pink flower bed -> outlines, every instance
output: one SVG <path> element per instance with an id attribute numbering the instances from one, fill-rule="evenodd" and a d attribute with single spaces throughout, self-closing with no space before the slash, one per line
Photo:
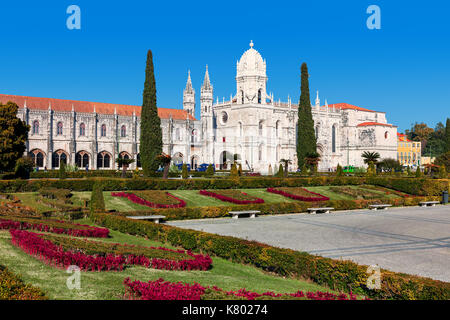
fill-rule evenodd
<path id="1" fill-rule="evenodd" d="M 229 202 L 237 204 L 253 204 L 264 203 L 264 200 L 260 198 L 255 198 L 255 200 L 243 200 L 237 199 L 223 195 L 212 192 L 205 190 L 201 190 L 198 192 L 202 195 L 213 197 L 218 199 L 222 201 Z M 242 192 L 243 195 L 247 195 L 246 193 Z"/>
<path id="2" fill-rule="evenodd" d="M 341 293 L 339 295 L 327 292 L 308 292 L 298 291 L 294 293 L 288 293 L 278 294 L 271 291 L 260 294 L 243 289 L 236 291 L 226 291 L 217 287 L 204 287 L 197 283 L 191 284 L 180 282 L 176 283 L 165 281 L 161 278 L 155 281 L 144 282 L 138 281 L 131 281 L 129 277 L 123 281 L 126 288 L 125 298 L 129 299 L 150 300 L 200 300 L 205 293 L 206 289 L 211 289 L 215 291 L 222 292 L 229 296 L 243 297 L 249 300 L 265 296 L 270 297 L 276 297 L 289 296 L 314 300 L 357 300 L 357 295 Z"/>
<path id="3" fill-rule="evenodd" d="M 111 195 L 115 197 L 124 197 L 135 203 L 153 208 L 178 208 L 185 207 L 187 203 L 183 200 L 167 192 L 165 193 L 169 196 L 179 201 L 179 203 L 175 204 L 164 204 L 154 203 L 141 198 L 136 195 L 132 193 L 122 192 L 112 192 Z"/>
<path id="4" fill-rule="evenodd" d="M 27 222 L 29 219 L 25 221 L 15 221 L 20 218 L 15 217 L 11 219 L 5 218 L 0 218 L 0 229 L 17 229 L 24 230 L 28 229 L 35 230 L 43 232 L 49 232 L 57 234 L 64 234 L 72 236 L 81 237 L 86 237 L 107 238 L 109 235 L 109 229 L 105 228 L 92 227 L 92 226 L 70 223 L 64 221 L 50 220 L 37 223 L 33 223 Z M 73 228 L 69 227 L 73 224 Z"/>
<path id="5" fill-rule="evenodd" d="M 316 195 L 316 197 L 307 197 L 293 194 L 280 190 L 273 188 L 267 188 L 267 191 L 272 193 L 279 194 L 286 197 L 296 200 L 303 201 L 311 202 L 322 201 L 326 201 L 330 200 L 329 198 L 318 193 L 317 193 L 304 189 L 303 190 L 313 195 Z"/>
<path id="6" fill-rule="evenodd" d="M 98 271 L 123 270 L 125 265 L 139 265 L 156 269 L 173 270 L 208 270 L 212 263 L 212 259 L 206 255 L 196 255 L 189 251 L 178 250 L 172 250 L 165 248 L 151 248 L 187 254 L 194 259 L 178 260 L 179 261 L 157 258 L 151 258 L 143 256 L 107 254 L 103 256 L 99 255 L 90 255 L 74 250 L 66 250 L 61 246 L 56 245 L 52 241 L 41 238 L 42 235 L 22 230 L 10 229 L 13 245 L 19 247 L 25 252 L 38 258 L 48 264 L 57 267 L 65 268 L 70 265 L 77 265 L 82 271 Z"/>

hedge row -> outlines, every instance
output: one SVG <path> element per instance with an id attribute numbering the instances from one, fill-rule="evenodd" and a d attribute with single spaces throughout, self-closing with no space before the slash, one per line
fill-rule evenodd
<path id="1" fill-rule="evenodd" d="M 24 283 L 17 275 L 11 272 L 4 266 L 0 265 L 0 300 L 44 300 L 48 299 L 45 295 L 45 293 L 40 289 L 29 284 Z"/>
<path id="2" fill-rule="evenodd" d="M 382 280 L 381 289 L 370 290 L 366 285 L 368 277 L 367 267 L 350 261 L 335 260 L 288 249 L 278 248 L 253 241 L 249 241 L 227 236 L 216 235 L 199 231 L 185 229 L 143 221 L 138 221 L 108 214 L 100 213 L 95 213 L 90 216 L 93 221 L 103 226 L 125 233 L 142 236 L 154 240 L 171 244 L 177 246 L 230 260 L 237 263 L 248 264 L 285 276 L 309 279 L 321 285 L 325 285 L 335 290 L 350 292 L 378 299 L 438 299 L 445 300 L 450 299 L 450 283 L 443 282 L 421 277 L 397 273 L 382 269 Z"/>
<path id="3" fill-rule="evenodd" d="M 390 177 L 375 177 L 371 178 L 361 177 L 336 177 L 316 176 L 318 177 L 298 178 L 242 177 L 239 179 L 214 178 L 210 179 L 201 178 L 197 179 L 164 179 L 154 178 L 146 179 L 142 178 L 128 179 L 104 178 L 76 179 L 65 179 L 59 180 L 53 179 L 21 180 L 0 180 L 0 192 L 24 192 L 37 191 L 42 188 L 56 188 L 69 189 L 73 191 L 91 191 L 94 183 L 100 181 L 105 191 L 150 190 L 173 190 L 177 189 L 198 190 L 206 189 L 261 188 L 322 186 L 329 185 L 351 185 L 372 184 L 391 188 L 411 194 L 416 195 L 438 195 L 444 190 L 450 191 L 450 186 L 449 179 L 402 178 Z"/>
<path id="4" fill-rule="evenodd" d="M 321 202 L 317 202 L 313 204 L 301 201 L 295 202 L 269 203 L 240 205 L 238 210 L 257 210 L 261 212 L 261 215 L 297 213 L 306 212 L 308 208 L 313 206 L 332 207 L 339 210 L 367 209 L 370 204 L 388 203 L 394 206 L 413 206 L 417 205 L 422 201 L 434 201 L 440 199 L 437 197 L 408 197 L 404 198 L 393 198 L 366 200 L 332 200 Z M 117 213 L 115 215 L 128 216 L 159 215 L 165 215 L 167 220 L 182 220 L 193 219 L 216 218 L 229 216 L 229 211 L 236 209 L 236 206 L 216 206 L 214 207 L 192 207 L 161 209 L 157 209 L 142 211 L 136 211 Z"/>

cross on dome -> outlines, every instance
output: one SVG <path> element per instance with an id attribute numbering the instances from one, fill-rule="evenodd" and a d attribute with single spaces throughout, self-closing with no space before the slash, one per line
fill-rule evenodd
<path id="1" fill-rule="evenodd" d="M 252 49 L 254 45 L 254 44 L 252 40 L 251 39 L 250 46 Z"/>

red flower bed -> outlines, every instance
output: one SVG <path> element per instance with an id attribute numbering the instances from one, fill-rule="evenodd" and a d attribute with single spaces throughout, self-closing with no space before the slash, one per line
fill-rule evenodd
<path id="1" fill-rule="evenodd" d="M 201 190 L 198 192 L 202 195 L 213 197 L 219 199 L 219 200 L 233 203 L 238 204 L 251 204 L 264 203 L 264 200 L 260 198 L 252 197 L 255 200 L 248 200 L 238 199 L 228 196 L 209 191 L 205 190 Z M 243 192 L 240 192 L 242 195 L 250 197 L 249 195 Z"/>
<path id="2" fill-rule="evenodd" d="M 91 255 L 83 253 L 81 249 L 72 249 L 66 250 L 63 245 L 57 245 L 50 240 L 45 239 L 45 235 L 14 229 L 10 229 L 13 245 L 18 246 L 27 253 L 36 257 L 48 264 L 65 268 L 70 265 L 77 265 L 81 270 L 88 271 L 98 271 L 123 270 L 125 265 L 139 265 L 156 269 L 175 270 L 207 270 L 210 266 L 212 262 L 211 258 L 206 255 L 196 255 L 189 251 L 178 250 L 173 250 L 165 248 L 148 248 L 168 251 L 178 253 L 182 253 L 187 255 L 192 259 L 178 260 L 173 260 L 149 257 L 142 255 L 137 256 L 132 254 L 128 255 L 120 254 L 114 254 L 113 252 Z M 84 243 L 90 245 L 96 246 L 94 241 Z M 121 246 L 118 244 L 113 244 L 110 246 Z"/>
<path id="3" fill-rule="evenodd" d="M 271 291 L 260 294 L 243 289 L 236 291 L 226 291 L 217 287 L 204 287 L 197 283 L 191 284 L 180 282 L 176 283 L 165 281 L 161 278 L 155 281 L 144 282 L 138 281 L 132 281 L 127 277 L 124 281 L 126 289 L 125 297 L 128 299 L 151 300 L 195 300 L 208 299 L 208 295 L 207 291 L 222 293 L 224 298 L 228 296 L 241 297 L 251 300 L 262 297 L 282 298 L 284 296 L 288 296 L 313 300 L 355 300 L 358 298 L 351 293 L 348 295 L 344 293 L 339 294 L 339 295 L 327 292 L 306 292 L 298 291 L 294 293 L 290 293 L 278 294 Z"/>
<path id="4" fill-rule="evenodd" d="M 17 229 L 24 230 L 28 229 L 59 234 L 64 234 L 79 237 L 86 237 L 107 238 L 109 235 L 109 229 L 105 228 L 101 228 L 85 225 L 70 223 L 65 221 L 36 219 L 21 217 L 0 217 L 0 229 Z"/>
<path id="5" fill-rule="evenodd" d="M 179 201 L 178 203 L 174 204 L 163 204 L 151 202 L 141 198 L 136 195 L 132 193 L 122 192 L 112 192 L 111 195 L 115 197 L 124 197 L 135 203 L 153 208 L 178 208 L 185 207 L 187 203 L 183 200 L 167 192 L 166 191 L 167 196 L 171 197 Z"/>
<path id="6" fill-rule="evenodd" d="M 314 198 L 312 195 L 311 197 L 293 194 L 285 191 L 273 188 L 267 188 L 267 191 L 273 193 L 279 194 L 286 197 L 297 200 L 311 202 L 322 201 L 326 201 L 330 200 L 329 198 L 318 193 L 315 193 L 305 189 L 301 188 L 306 193 L 314 195 Z"/>

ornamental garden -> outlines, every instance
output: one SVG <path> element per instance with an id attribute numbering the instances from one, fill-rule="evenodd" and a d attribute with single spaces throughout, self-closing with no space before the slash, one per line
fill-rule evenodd
<path id="1" fill-rule="evenodd" d="M 283 159 L 278 172 L 270 176 L 262 176 L 255 172 L 244 172 L 236 161 L 228 171 L 187 172 L 186 165 L 180 173 L 170 170 L 170 157 L 162 153 L 157 115 L 154 77 L 150 51 L 148 57 L 142 116 L 145 137 L 141 137 L 141 158 L 143 170 L 134 172 L 125 171 L 128 164 L 119 159 L 123 171 L 87 171 L 68 172 L 63 165 L 59 171 L 32 172 L 28 159 L 22 158 L 24 139 L 18 139 L 1 154 L 2 172 L 0 183 L 0 299 L 80 299 L 187 300 L 213 300 L 222 299 L 255 300 L 263 299 L 290 300 L 435 299 L 450 299 L 450 283 L 384 270 L 380 289 L 369 289 L 367 267 L 353 262 L 328 258 L 228 236 L 224 236 L 131 218 L 159 215 L 165 216 L 165 220 L 229 218 L 232 210 L 257 210 L 262 215 L 277 215 L 306 212 L 309 207 L 331 207 L 337 210 L 365 209 L 372 204 L 389 204 L 393 206 L 416 206 L 422 201 L 440 201 L 442 191 L 450 191 L 450 183 L 444 164 L 437 169 L 431 168 L 426 176 L 419 170 L 414 172 L 376 171 L 376 155 L 366 154 L 368 172 L 344 173 L 340 167 L 335 173 L 316 172 L 319 158 L 314 145 L 299 146 L 302 172 L 289 172 L 290 159 Z M 80 288 L 70 288 L 67 270 L 80 272 Z M 301 94 L 308 97 L 301 99 L 309 106 L 309 89 Z M 305 125 L 300 134 L 312 136 Z M 309 123 L 307 112 L 301 116 Z"/>

